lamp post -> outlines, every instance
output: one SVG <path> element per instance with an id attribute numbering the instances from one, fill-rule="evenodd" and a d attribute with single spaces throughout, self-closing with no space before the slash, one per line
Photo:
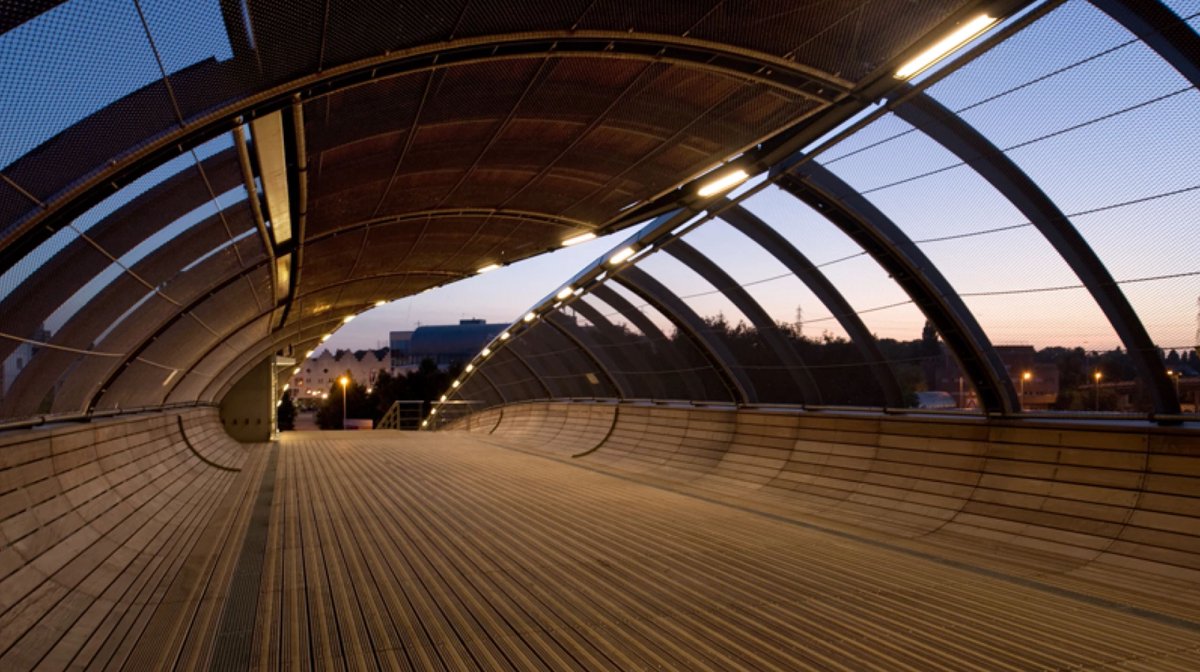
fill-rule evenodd
<path id="1" fill-rule="evenodd" d="M 1022 411 L 1024 407 L 1025 384 L 1032 379 L 1032 372 L 1028 371 L 1024 371 L 1021 376 L 1020 381 L 1020 400 Z"/>
<path id="2" fill-rule="evenodd" d="M 1100 407 L 1100 396 L 1099 398 L 1100 391 L 1099 386 L 1102 375 L 1101 371 L 1096 370 L 1093 375 L 1095 383 L 1095 411 L 1099 413 Z"/>
<path id="3" fill-rule="evenodd" d="M 347 386 L 349 381 L 348 377 L 343 375 L 338 380 L 338 381 L 342 388 L 343 404 L 343 430 L 346 430 L 346 410 L 347 406 L 346 397 Z"/>
<path id="4" fill-rule="evenodd" d="M 1178 400 L 1180 397 L 1180 379 L 1182 372 L 1173 370 L 1168 370 L 1167 373 L 1168 377 L 1174 378 L 1174 384 L 1176 396 Z"/>

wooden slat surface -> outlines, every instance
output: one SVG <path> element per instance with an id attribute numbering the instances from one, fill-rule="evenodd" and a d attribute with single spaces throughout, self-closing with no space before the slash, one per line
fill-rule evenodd
<path id="1" fill-rule="evenodd" d="M 1196 669 L 1200 664 L 1200 624 L 1150 611 L 1130 611 L 1114 601 L 946 563 L 864 538 L 833 534 L 742 507 L 503 448 L 468 432 L 289 433 L 280 443 L 275 494 L 252 654 L 251 669 L 613 669 L 826 669 L 859 670 Z"/>

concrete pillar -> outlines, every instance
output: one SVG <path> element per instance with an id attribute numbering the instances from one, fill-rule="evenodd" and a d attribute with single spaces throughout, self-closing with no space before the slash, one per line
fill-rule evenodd
<path id="1" fill-rule="evenodd" d="M 236 440 L 245 443 L 270 441 L 272 438 L 275 416 L 273 357 L 268 357 L 252 369 L 230 389 L 220 403 L 220 418 L 227 433 Z"/>

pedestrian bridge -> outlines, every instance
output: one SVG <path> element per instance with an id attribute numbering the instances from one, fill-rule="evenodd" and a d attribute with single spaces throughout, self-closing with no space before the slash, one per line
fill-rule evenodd
<path id="1" fill-rule="evenodd" d="M 164 3 L 14 2 L 0 9 L 0 420 L 0 669 L 494 669 L 1194 670 L 1200 667 L 1200 196 L 1200 6 L 1191 0 L 837 0 L 804 7 L 782 2 L 431 2 L 403 5 L 300 1 Z M 595 237 L 596 261 L 543 281 L 539 299 L 461 367 L 423 410 L 420 432 L 276 432 L 274 409 L 296 367 L 354 315 Z"/>

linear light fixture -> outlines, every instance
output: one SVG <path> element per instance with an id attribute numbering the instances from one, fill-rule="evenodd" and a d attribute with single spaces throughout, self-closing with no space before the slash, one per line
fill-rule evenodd
<path id="1" fill-rule="evenodd" d="M 489 356 L 492 352 L 490 348 L 488 347 L 484 347 L 480 353 L 481 357 L 485 357 Z"/>
<path id="2" fill-rule="evenodd" d="M 440 400 L 441 402 L 445 402 L 447 399 L 447 395 L 443 395 L 445 394 L 441 395 Z"/>
<path id="3" fill-rule="evenodd" d="M 310 350 L 305 354 L 305 358 L 311 358 L 315 352 L 315 350 Z"/>
<path id="4" fill-rule="evenodd" d="M 574 290 L 573 295 L 577 297 L 582 295 L 584 291 L 584 287 L 579 287 Z"/>
<path id="5" fill-rule="evenodd" d="M 575 289 L 568 285 L 563 288 L 555 295 L 558 300 L 564 300 L 571 297 Z"/>
<path id="6" fill-rule="evenodd" d="M 508 331 L 504 331 L 499 335 L 499 339 L 502 341 L 506 340 L 510 337 L 510 333 Z"/>
<path id="7" fill-rule="evenodd" d="M 535 313 L 531 311 L 526 314 L 523 319 L 524 322 L 531 322 L 537 317 Z"/>
<path id="8" fill-rule="evenodd" d="M 346 324 L 352 321 L 356 316 L 354 315 L 348 315 L 343 318 L 343 324 Z"/>
<path id="9" fill-rule="evenodd" d="M 614 254 L 610 258 L 607 262 L 611 265 L 617 265 L 627 260 L 635 254 L 636 250 L 632 246 L 623 248 Z"/>
<path id="10" fill-rule="evenodd" d="M 749 178 L 749 174 L 743 169 L 735 169 L 702 185 L 697 192 L 698 196 L 703 197 L 707 197 L 719 194 L 729 190 L 745 181 Z"/>
<path id="11" fill-rule="evenodd" d="M 486 273 L 501 268 L 500 264 L 496 263 L 491 263 L 477 269 L 477 273 L 480 274 Z"/>
<path id="12" fill-rule="evenodd" d="M 577 235 L 562 241 L 562 246 L 566 247 L 589 241 L 594 239 L 597 237 L 595 233 L 591 232 L 585 232 L 585 233 Z"/>
<path id="13" fill-rule="evenodd" d="M 461 384 L 462 383 L 458 380 L 454 380 L 451 384 L 453 388 L 458 388 Z"/>
<path id="14" fill-rule="evenodd" d="M 327 341 L 331 338 L 332 338 L 332 333 L 324 334 L 321 338 L 321 342 L 323 343 Z"/>
<path id="15" fill-rule="evenodd" d="M 468 363 L 465 367 L 464 371 L 469 373 L 470 372 L 474 370 L 474 365 L 470 363 Z"/>
<path id="16" fill-rule="evenodd" d="M 381 307 L 387 304 L 387 300 L 377 300 L 374 304 L 375 307 Z"/>
<path id="17" fill-rule="evenodd" d="M 916 76 L 977 37 L 999 21 L 998 19 L 987 15 L 980 15 L 964 24 L 900 67 L 893 76 L 897 79 L 910 79 Z"/>

